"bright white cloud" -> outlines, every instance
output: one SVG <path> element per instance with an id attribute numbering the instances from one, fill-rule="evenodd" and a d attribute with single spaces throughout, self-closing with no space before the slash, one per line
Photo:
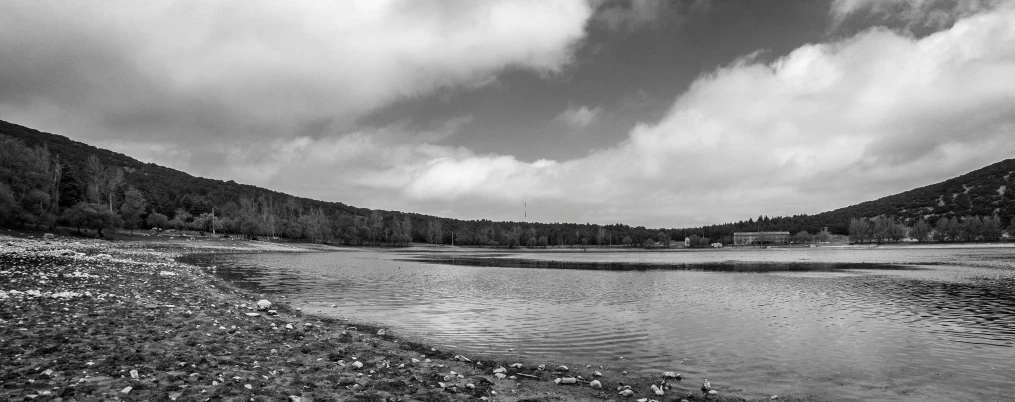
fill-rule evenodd
<path id="1" fill-rule="evenodd" d="M 576 107 L 572 106 L 558 115 L 555 119 L 575 128 L 583 128 L 589 125 L 600 116 L 603 111 L 601 107 L 598 107 L 591 109 L 587 106 Z"/>
<path id="2" fill-rule="evenodd" d="M 571 61 L 572 48 L 584 35 L 584 25 L 593 12 L 585 0 L 458 1 L 426 2 L 403 0 L 371 0 L 328 2 L 219 1 L 125 2 L 101 4 L 42 0 L 0 3 L 0 113 L 25 125 L 99 138 L 111 133 L 81 133 L 90 128 L 111 130 L 121 138 L 207 137 L 208 132 L 220 137 L 259 133 L 264 137 L 296 134 L 310 126 L 348 127 L 358 116 L 399 99 L 424 95 L 443 88 L 483 85 L 495 80 L 497 73 L 507 68 L 527 69 L 542 74 L 554 74 Z"/>
<path id="3" fill-rule="evenodd" d="M 748 58 L 702 77 L 675 101 L 667 116 L 657 123 L 640 125 L 619 145 L 575 160 L 526 162 L 507 155 L 478 155 L 464 149 L 421 144 L 401 145 L 388 153 L 359 152 L 377 156 L 382 162 L 366 177 L 385 178 L 356 184 L 398 196 L 395 207 L 472 218 L 515 219 L 515 204 L 523 199 L 546 220 L 634 223 L 652 226 L 674 226 L 720 222 L 764 214 L 814 213 L 898 192 L 911 183 L 931 183 L 1011 156 L 1015 151 L 1015 70 L 1015 9 L 1007 8 L 959 20 L 952 28 L 920 39 L 878 28 L 838 42 L 806 45 L 769 64 Z"/>
<path id="4" fill-rule="evenodd" d="M 128 131 L 145 127 L 163 139 L 200 127 L 200 137 L 215 134 L 209 127 L 282 133 L 265 141 L 242 141 L 176 148 L 140 138 L 118 149 L 142 157 L 168 152 L 181 160 L 171 166 L 294 193 L 366 207 L 403 210 L 476 219 L 521 219 L 518 202 L 528 202 L 530 218 L 547 221 L 618 222 L 657 227 L 707 224 L 755 216 L 819 212 L 894 193 L 918 183 L 931 183 L 1015 155 L 1015 12 L 1015 7 L 1002 6 L 961 18 L 950 28 L 922 38 L 877 28 L 840 41 L 806 45 L 771 63 L 747 57 L 697 79 L 661 120 L 637 125 L 623 142 L 574 160 L 527 162 L 510 155 L 488 154 L 436 143 L 453 135 L 468 135 L 468 116 L 422 134 L 399 125 L 380 128 L 348 128 L 340 122 L 393 100 L 455 85 L 479 85 L 496 79 L 497 71 L 514 66 L 552 74 L 564 66 L 590 12 L 586 2 L 467 2 L 445 9 L 418 2 L 392 4 L 372 2 L 314 5 L 300 10 L 251 7 L 246 2 L 167 5 L 156 11 L 126 3 L 106 17 L 74 3 L 49 3 L 50 9 L 24 11 L 19 2 L 0 5 L 0 86 L 0 111 L 4 115 L 35 113 L 38 119 L 60 118 L 71 106 L 87 109 L 68 124 L 102 118 L 105 126 Z M 583 106 L 561 113 L 560 120 L 586 126 L 603 111 Z M 33 22 L 45 17 L 66 22 L 59 30 L 27 30 L 45 40 L 18 37 Z M 331 135 L 301 134 L 302 124 L 325 127 Z M 107 86 L 117 96 L 88 98 Z M 294 31 L 309 33 L 310 40 L 288 40 Z M 132 31 L 134 22 L 159 29 Z M 89 59 L 94 52 L 114 56 Z"/>

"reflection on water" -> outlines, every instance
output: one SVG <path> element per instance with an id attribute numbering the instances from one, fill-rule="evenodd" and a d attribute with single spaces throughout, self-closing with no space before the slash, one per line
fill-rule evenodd
<path id="1" fill-rule="evenodd" d="M 1015 355 L 1015 266 L 1011 249 L 963 250 L 817 250 L 678 253 L 592 253 L 472 254 L 425 253 L 407 258 L 405 253 L 361 252 L 321 254 L 272 254 L 194 257 L 198 263 L 217 265 L 219 275 L 241 286 L 298 299 L 328 314 L 390 326 L 401 334 L 425 336 L 470 355 L 517 355 L 518 359 L 599 365 L 649 375 L 674 369 L 692 380 L 707 377 L 725 391 L 756 398 L 766 395 L 815 395 L 817 399 L 958 400 L 1005 400 L 1015 389 L 1011 362 Z"/>

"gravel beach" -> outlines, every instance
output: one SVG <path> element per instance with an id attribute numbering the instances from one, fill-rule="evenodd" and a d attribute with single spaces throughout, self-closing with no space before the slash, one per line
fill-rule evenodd
<path id="1" fill-rule="evenodd" d="M 743 400 L 721 393 L 705 398 L 697 382 L 670 379 L 661 396 L 651 388 L 664 378 L 631 378 L 589 366 L 563 368 L 551 362 L 482 361 L 393 336 L 382 328 L 304 314 L 283 300 L 269 300 L 271 307 L 257 306 L 264 296 L 248 294 L 220 281 L 203 268 L 176 262 L 182 254 L 202 252 L 322 251 L 323 246 L 293 246 L 259 242 L 149 238 L 137 241 L 112 241 L 70 237 L 43 238 L 11 232 L 0 236 L 0 400 L 98 401 L 103 400 L 186 401 L 232 400 L 257 401 L 448 401 L 455 400 L 542 401 L 617 400 L 646 401 Z"/>

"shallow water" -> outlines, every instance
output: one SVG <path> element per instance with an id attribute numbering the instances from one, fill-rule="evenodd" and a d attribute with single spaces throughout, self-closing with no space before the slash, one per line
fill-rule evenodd
<path id="1" fill-rule="evenodd" d="M 815 249 L 714 250 L 690 252 L 538 252 L 526 253 L 353 251 L 335 253 L 196 256 L 198 264 L 218 265 L 218 275 L 238 285 L 305 302 L 303 309 L 390 327 L 398 334 L 424 337 L 471 356 L 511 356 L 524 361 L 588 364 L 648 375 L 670 370 L 682 373 L 689 388 L 706 377 L 720 390 L 754 398 L 775 395 L 815 396 L 818 400 L 1009 400 L 1015 386 L 1015 248 L 954 249 L 915 248 Z"/>

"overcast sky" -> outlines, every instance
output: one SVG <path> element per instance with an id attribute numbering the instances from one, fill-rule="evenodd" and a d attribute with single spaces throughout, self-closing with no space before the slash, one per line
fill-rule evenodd
<path id="1" fill-rule="evenodd" d="M 415 212 L 465 219 L 522 220 L 526 202 L 529 220 L 676 227 L 728 222 L 763 215 L 814 214 L 930 184 L 1015 156 L 1015 7 L 1012 2 L 984 0 L 684 1 L 378 1 L 74 1 L 12 0 L 0 2 L 0 118 L 202 176 L 252 184 L 288 193 L 362 207 Z"/>

